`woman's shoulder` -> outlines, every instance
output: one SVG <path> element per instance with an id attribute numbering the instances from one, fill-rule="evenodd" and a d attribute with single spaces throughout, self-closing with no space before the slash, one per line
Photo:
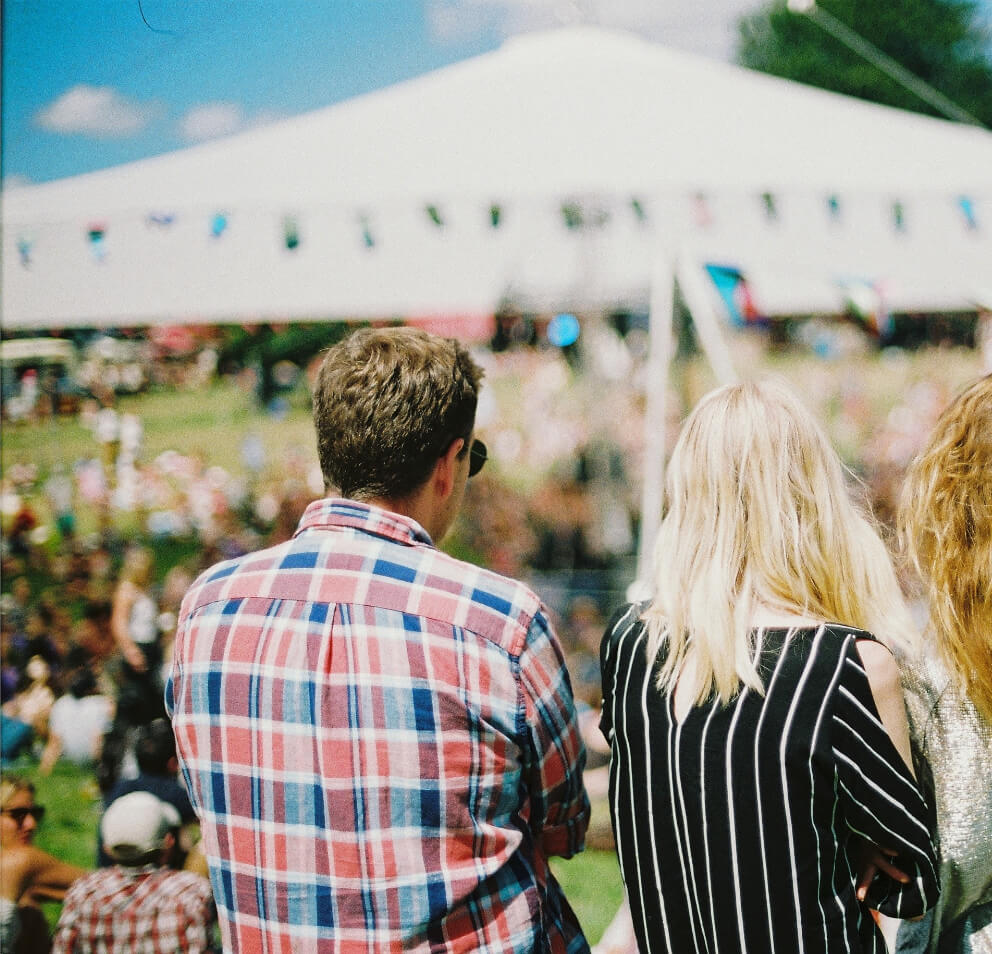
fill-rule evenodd
<path id="1" fill-rule="evenodd" d="M 650 605 L 649 601 L 629 602 L 622 605 L 612 614 L 607 625 L 607 633 L 625 629 L 643 622 L 642 617 Z"/>
<path id="2" fill-rule="evenodd" d="M 631 633 L 644 627 L 644 614 L 650 604 L 646 602 L 633 602 L 624 604 L 617 609 L 610 618 L 607 624 L 603 641 L 615 642 L 622 639 Z"/>
<path id="3" fill-rule="evenodd" d="M 3 863 L 0 867 L 0 894 L 17 902 L 29 889 L 35 874 L 40 868 L 40 850 L 32 845 L 18 845 L 7 846 L 3 850 Z"/>
<path id="4" fill-rule="evenodd" d="M 601 656 L 604 660 L 622 651 L 624 646 L 632 643 L 644 628 L 645 624 L 643 618 L 644 613 L 650 604 L 646 602 L 637 603 L 631 602 L 620 606 L 613 614 L 608 621 L 601 644 Z"/>
<path id="5" fill-rule="evenodd" d="M 838 653 L 845 655 L 847 660 L 854 664 L 846 678 L 859 678 L 862 670 L 873 692 L 901 693 L 901 671 L 899 663 L 890 649 L 869 631 L 841 623 L 829 622 L 820 626 L 814 637 L 834 644 Z"/>

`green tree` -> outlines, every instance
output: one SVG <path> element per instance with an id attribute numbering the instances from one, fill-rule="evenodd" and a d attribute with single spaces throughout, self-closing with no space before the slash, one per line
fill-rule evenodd
<path id="1" fill-rule="evenodd" d="M 866 2 L 862 0 L 828 0 L 818 6 L 987 127 L 992 129 L 992 28 L 975 0 L 892 0 L 888 2 Z M 938 116 L 942 113 L 855 52 L 809 17 L 788 11 L 783 0 L 775 0 L 771 4 L 740 20 L 737 58 L 741 66 L 886 105 Z"/>

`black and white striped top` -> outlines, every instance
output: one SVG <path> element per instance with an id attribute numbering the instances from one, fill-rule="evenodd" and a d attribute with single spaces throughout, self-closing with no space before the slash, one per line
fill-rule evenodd
<path id="1" fill-rule="evenodd" d="M 810 629 L 766 631 L 758 668 L 767 691 L 764 697 L 745 688 L 727 707 L 715 702 L 692 708 L 680 723 L 675 719 L 671 696 L 660 692 L 646 657 L 647 630 L 639 617 L 645 606 L 627 606 L 614 617 L 604 637 L 601 651 L 604 703 L 601 727 L 611 745 L 610 802 L 618 853 L 641 952 L 783 954 L 886 951 L 867 905 L 896 917 L 913 917 L 935 904 L 938 894 L 936 864 L 923 799 L 879 718 L 855 639 L 873 639 L 863 631 L 832 624 Z M 897 862 L 914 880 L 906 887 L 879 875 L 865 903 L 857 901 L 847 846 L 852 830 L 899 854 Z"/>

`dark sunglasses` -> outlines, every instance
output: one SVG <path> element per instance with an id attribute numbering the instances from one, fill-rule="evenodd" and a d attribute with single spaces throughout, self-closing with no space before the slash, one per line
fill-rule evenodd
<path id="1" fill-rule="evenodd" d="M 478 474 L 482 469 L 488 458 L 486 445 L 481 441 L 477 439 L 473 439 L 469 454 L 470 459 L 469 474 L 470 478 Z"/>
<path id="2" fill-rule="evenodd" d="M 22 826 L 25 820 L 29 815 L 34 818 L 35 822 L 39 825 L 42 821 L 46 810 L 44 806 L 38 805 L 29 806 L 2 810 L 1 814 L 9 816 L 14 820 L 18 827 Z"/>

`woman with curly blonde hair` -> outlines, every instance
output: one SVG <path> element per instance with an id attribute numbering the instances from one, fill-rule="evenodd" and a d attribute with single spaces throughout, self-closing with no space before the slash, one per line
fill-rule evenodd
<path id="1" fill-rule="evenodd" d="M 764 951 L 885 952 L 885 942 L 870 910 L 903 917 L 919 916 L 936 902 L 937 872 L 924 804 L 910 767 L 908 727 L 892 647 L 910 647 L 913 630 L 886 546 L 850 496 L 841 463 L 812 415 L 786 387 L 771 381 L 728 385 L 705 396 L 686 421 L 668 465 L 666 513 L 657 538 L 654 600 L 620 610 L 605 633 L 601 653 L 604 698 L 602 728 L 611 746 L 610 803 L 618 853 L 637 940 L 642 951 L 708 951 L 712 954 Z"/>
<path id="2" fill-rule="evenodd" d="M 900 536 L 905 554 L 921 580 L 928 609 L 928 651 L 908 669 L 904 678 L 913 744 L 929 766 L 935 800 L 943 892 L 938 906 L 925 923 L 904 925 L 899 932 L 899 951 L 992 951 L 992 643 L 992 374 L 969 385 L 941 415 L 923 452 L 913 461 L 904 484 L 899 511 Z"/>

